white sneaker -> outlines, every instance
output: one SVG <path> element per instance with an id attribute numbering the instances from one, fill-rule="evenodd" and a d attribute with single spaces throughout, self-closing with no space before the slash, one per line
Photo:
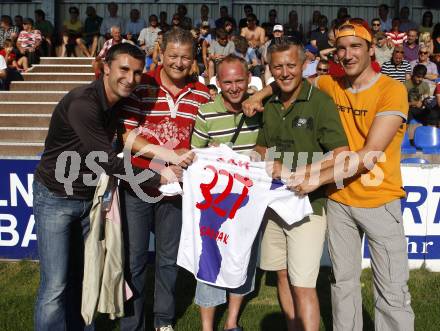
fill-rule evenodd
<path id="1" fill-rule="evenodd" d="M 173 325 L 166 325 L 168 326 L 164 326 L 157 328 L 155 328 L 155 331 L 174 331 L 173 327 L 171 326 Z"/>

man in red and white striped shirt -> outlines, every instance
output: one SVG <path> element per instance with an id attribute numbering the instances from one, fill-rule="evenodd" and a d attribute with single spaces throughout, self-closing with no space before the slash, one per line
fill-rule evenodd
<path id="1" fill-rule="evenodd" d="M 401 45 L 407 40 L 407 36 L 406 32 L 401 32 L 400 29 L 400 19 L 395 17 L 392 21 L 392 26 L 391 30 L 385 33 L 387 37 L 387 39 L 390 39 L 394 45 L 394 46 Z"/>
<path id="2" fill-rule="evenodd" d="M 151 144 L 164 146 L 180 155 L 187 153 L 190 148 L 190 139 L 199 107 L 209 101 L 208 89 L 200 83 L 188 81 L 190 71 L 194 56 L 193 38 L 189 31 L 176 28 L 171 30 L 164 36 L 163 49 L 163 64 L 144 76 L 140 84 L 122 107 L 121 119 L 124 131 L 122 135 L 124 142 L 133 129 L 142 138 L 148 140 Z M 175 285 L 178 269 L 176 261 L 182 223 L 181 196 L 176 196 L 159 199 L 160 191 L 145 191 L 151 199 L 143 200 L 127 187 L 123 187 L 121 196 L 125 238 L 128 248 L 126 255 L 128 270 L 126 277 L 136 296 L 127 303 L 133 306 L 127 308 L 128 313 L 121 321 L 121 331 L 144 329 L 145 275 L 149 242 L 149 231 L 153 221 L 155 222 L 156 252 L 154 309 L 154 325 L 157 331 L 173 330 L 172 325 L 175 315 Z M 132 164 L 141 168 L 153 167 L 155 162 L 141 157 L 133 158 Z"/>

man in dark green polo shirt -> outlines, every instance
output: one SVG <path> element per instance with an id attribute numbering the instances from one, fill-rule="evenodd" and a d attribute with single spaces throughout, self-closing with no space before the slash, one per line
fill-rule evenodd
<path id="1" fill-rule="evenodd" d="M 335 155 L 342 151 L 348 150 L 348 143 L 335 105 L 331 98 L 308 83 L 302 76 L 305 57 L 303 47 L 286 41 L 272 46 L 268 51 L 269 66 L 278 88 L 278 92 L 267 100 L 263 117 L 263 126 L 260 130 L 256 148 L 262 155 L 275 160 L 275 164 L 281 164 L 290 171 L 294 171 L 296 167 L 311 163 L 319 158 L 323 158 L 323 153 L 333 151 Z M 298 326 L 302 329 L 311 330 L 318 330 L 320 321 L 319 304 L 315 289 L 325 237 L 326 221 L 324 208 L 326 199 L 325 187 L 308 195 L 315 213 L 290 228 L 273 213 L 268 213 L 268 221 L 262 240 L 260 265 L 262 269 L 277 271 L 278 281 L 278 292 L 281 306 L 286 318 L 289 331 Z M 274 167 L 275 176 L 278 176 L 278 167 Z"/>

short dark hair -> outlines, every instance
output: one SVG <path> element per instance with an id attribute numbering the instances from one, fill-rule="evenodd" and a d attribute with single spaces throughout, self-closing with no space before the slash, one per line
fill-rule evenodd
<path id="1" fill-rule="evenodd" d="M 3 22 L 9 25 L 12 25 L 12 18 L 8 15 L 2 15 L 0 19 L 0 22 Z"/>
<path id="2" fill-rule="evenodd" d="M 389 8 L 387 4 L 380 4 L 378 8 L 382 8 L 388 11 L 389 11 Z"/>
<path id="3" fill-rule="evenodd" d="M 208 84 L 206 87 L 209 89 L 207 90 L 216 90 L 214 91 L 218 92 L 218 89 L 216 85 L 212 84 Z"/>
<path id="4" fill-rule="evenodd" d="M 129 43 L 122 43 L 114 45 L 110 48 L 105 58 L 105 62 L 110 66 L 113 61 L 120 55 L 127 54 L 132 57 L 142 62 L 143 63 L 145 63 L 145 53 L 137 46 L 133 45 Z"/>
<path id="5" fill-rule="evenodd" d="M 38 9 L 34 11 L 34 14 L 39 16 L 42 17 L 43 20 L 45 20 L 45 12 L 43 10 L 39 9 Z"/>
<path id="6" fill-rule="evenodd" d="M 247 51 L 249 46 L 246 38 L 242 36 L 236 36 L 233 41 L 236 51 L 237 51 L 242 54 L 246 54 Z"/>
<path id="7" fill-rule="evenodd" d="M 220 28 L 216 29 L 216 38 L 219 39 L 223 39 L 227 37 L 228 35 L 224 28 Z"/>
<path id="8" fill-rule="evenodd" d="M 74 13 L 79 14 L 79 10 L 78 7 L 72 6 L 70 7 L 69 8 L 69 13 Z"/>
<path id="9" fill-rule="evenodd" d="M 258 20 L 255 14 L 252 13 L 248 15 L 247 18 L 249 20 L 254 20 L 256 23 Z"/>
<path id="10" fill-rule="evenodd" d="M 163 45 L 163 51 L 165 51 L 169 43 L 183 44 L 187 44 L 191 45 L 192 53 L 193 56 L 194 54 L 194 48 L 195 46 L 194 39 L 190 31 L 180 28 L 177 27 L 170 30 L 164 34 Z"/>
<path id="11" fill-rule="evenodd" d="M 427 73 L 427 69 L 425 65 L 421 64 L 417 64 L 414 68 L 412 74 L 414 76 L 418 76 L 425 77 Z"/>

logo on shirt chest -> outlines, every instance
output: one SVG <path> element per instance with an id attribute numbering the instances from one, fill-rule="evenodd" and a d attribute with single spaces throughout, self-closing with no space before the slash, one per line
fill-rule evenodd
<path id="1" fill-rule="evenodd" d="M 305 118 L 305 117 L 296 116 L 293 120 L 292 123 L 292 127 L 295 128 L 305 128 L 311 130 L 313 130 L 314 126 L 314 121 L 312 117 Z"/>

